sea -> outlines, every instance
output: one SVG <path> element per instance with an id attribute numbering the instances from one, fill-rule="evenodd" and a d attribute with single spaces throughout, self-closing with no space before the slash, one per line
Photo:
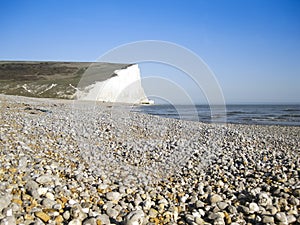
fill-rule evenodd
<path id="1" fill-rule="evenodd" d="M 227 123 L 242 124 L 272 125 L 291 126 L 300 126 L 300 104 L 289 105 L 253 104 L 246 104 L 242 105 L 225 105 L 226 113 L 224 116 Z M 136 108 L 133 110 L 135 111 L 144 113 L 163 117 L 179 119 L 184 120 L 199 121 L 209 123 L 219 121 L 214 119 L 214 115 L 212 115 L 211 107 L 208 105 L 195 105 L 191 106 L 187 105 L 157 105 L 143 105 Z M 224 120 L 219 120 L 220 122 L 224 122 Z"/>

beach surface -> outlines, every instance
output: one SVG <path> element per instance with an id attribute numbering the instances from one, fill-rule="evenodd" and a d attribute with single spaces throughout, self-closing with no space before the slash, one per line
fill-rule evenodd
<path id="1" fill-rule="evenodd" d="M 0 96 L 0 224 L 68 224 L 72 225 L 81 224 L 89 225 L 98 224 L 125 224 L 129 225 L 148 224 L 294 224 L 300 224 L 300 127 L 220 124 L 212 124 L 163 118 L 130 111 L 130 106 L 105 103 L 85 102 L 66 100 L 42 99 L 4 95 Z"/>

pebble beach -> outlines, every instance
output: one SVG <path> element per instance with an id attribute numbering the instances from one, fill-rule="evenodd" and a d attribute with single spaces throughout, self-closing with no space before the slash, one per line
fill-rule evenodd
<path id="1" fill-rule="evenodd" d="M 132 225 L 149 224 L 212 224 L 216 225 L 263 224 L 300 224 L 300 127 L 226 124 L 212 124 L 163 118 L 129 111 L 126 107 L 106 103 L 80 102 L 68 100 L 41 99 L 4 95 L 0 96 L 0 225 L 22 224 L 27 225 L 57 224 L 66 225 L 93 225 L 116 224 Z"/>

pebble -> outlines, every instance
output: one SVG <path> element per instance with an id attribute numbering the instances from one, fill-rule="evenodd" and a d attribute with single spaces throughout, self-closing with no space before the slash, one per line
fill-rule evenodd
<path id="1" fill-rule="evenodd" d="M 63 217 L 65 220 L 69 220 L 70 216 L 70 212 L 69 211 L 65 211 L 64 210 Z"/>
<path id="2" fill-rule="evenodd" d="M 39 195 L 38 190 L 39 186 L 35 181 L 31 180 L 30 180 L 26 183 L 25 188 L 26 188 L 28 193 L 33 197 L 36 199 L 40 198 L 39 197 Z"/>
<path id="3" fill-rule="evenodd" d="M 82 224 L 83 225 L 97 225 L 97 222 L 95 218 L 88 218 L 84 220 Z"/>
<path id="4" fill-rule="evenodd" d="M 36 179 L 36 181 L 37 183 L 42 184 L 48 184 L 52 182 L 52 176 L 48 175 L 42 175 L 40 176 Z"/>
<path id="5" fill-rule="evenodd" d="M 287 225 L 288 222 L 286 214 L 283 212 L 277 212 L 275 217 L 278 221 L 282 223 L 286 223 Z"/>
<path id="6" fill-rule="evenodd" d="M 273 223 L 274 223 L 274 217 L 265 215 L 262 217 L 262 222 L 266 224 Z"/>
<path id="7" fill-rule="evenodd" d="M 205 223 L 205 221 L 200 217 L 195 217 L 195 223 L 198 225 L 204 225 Z"/>
<path id="8" fill-rule="evenodd" d="M 6 195 L 4 196 L 0 196 L 0 212 L 4 209 L 8 207 L 10 203 L 12 197 L 10 196 L 12 195 Z"/>
<path id="9" fill-rule="evenodd" d="M 96 219 L 98 222 L 99 220 L 101 224 L 106 225 L 110 224 L 110 220 L 108 215 L 104 214 L 101 214 L 97 216 Z"/>
<path id="10" fill-rule="evenodd" d="M 45 195 L 45 197 L 53 201 L 55 200 L 55 198 L 54 194 L 53 194 L 49 192 L 48 191 Z"/>
<path id="11" fill-rule="evenodd" d="M 217 217 L 219 218 L 216 218 L 213 222 L 214 225 L 225 225 L 225 222 L 223 218 L 221 217 Z"/>
<path id="12" fill-rule="evenodd" d="M 258 202 L 260 206 L 264 206 L 265 208 L 265 206 L 272 205 L 272 200 L 269 196 L 269 194 L 265 192 L 262 192 L 258 194 Z"/>
<path id="13" fill-rule="evenodd" d="M 241 205 L 238 207 L 238 210 L 246 215 L 248 215 L 250 212 L 249 208 L 247 206 Z"/>
<path id="14" fill-rule="evenodd" d="M 38 218 L 36 218 L 34 223 L 32 224 L 35 225 L 44 225 L 45 223 L 41 220 Z"/>
<path id="15" fill-rule="evenodd" d="M 81 206 L 77 204 L 75 206 L 74 204 L 70 210 L 70 215 L 71 217 L 76 219 L 80 219 L 81 221 L 87 217 L 87 216 L 82 210 Z"/>
<path id="16" fill-rule="evenodd" d="M 39 196 L 44 195 L 48 192 L 48 188 L 44 187 L 39 187 L 37 190 Z"/>
<path id="17" fill-rule="evenodd" d="M 0 225 L 16 225 L 16 221 L 14 217 L 13 216 L 10 216 L 6 217 L 0 220 Z"/>
<path id="18" fill-rule="evenodd" d="M 51 207 L 56 210 L 61 210 L 62 209 L 62 205 L 60 204 L 56 204 L 56 203 Z"/>
<path id="19" fill-rule="evenodd" d="M 79 219 L 75 219 L 71 220 L 68 224 L 69 225 L 82 225 L 82 221 Z"/>
<path id="20" fill-rule="evenodd" d="M 8 217 L 13 216 L 13 212 L 12 208 L 6 208 L 2 210 L 2 213 L 3 215 Z"/>
<path id="21" fill-rule="evenodd" d="M 47 198 L 42 201 L 42 205 L 47 209 L 51 209 L 56 203 L 56 202 L 50 199 Z"/>
<path id="22" fill-rule="evenodd" d="M 128 214 L 125 219 L 125 225 L 139 225 L 143 224 L 144 218 L 145 220 L 145 215 L 143 211 L 141 210 L 135 210 L 137 211 L 133 211 Z"/>
<path id="23" fill-rule="evenodd" d="M 300 200 L 297 198 L 293 196 L 292 195 L 289 199 L 290 204 L 297 206 L 300 205 Z"/>
<path id="24" fill-rule="evenodd" d="M 205 203 L 199 200 L 197 200 L 196 203 L 196 208 L 204 208 L 205 204 Z"/>
<path id="25" fill-rule="evenodd" d="M 217 202 L 217 204 L 218 208 L 222 210 L 226 209 L 226 208 L 228 205 L 228 203 L 224 202 Z"/>
<path id="26" fill-rule="evenodd" d="M 196 223 L 195 224 L 193 215 L 187 214 L 185 215 L 185 219 L 187 223 L 187 224 L 191 225 L 195 225 Z"/>
<path id="27" fill-rule="evenodd" d="M 211 220 L 215 220 L 219 218 L 223 218 L 224 216 L 224 214 L 219 212 L 216 213 L 212 212 L 208 215 L 208 218 Z"/>
<path id="28" fill-rule="evenodd" d="M 229 205 L 227 209 L 229 212 L 229 213 L 233 214 L 237 214 L 237 210 L 235 206 Z"/>
<path id="29" fill-rule="evenodd" d="M 158 211 L 152 208 L 149 210 L 148 216 L 151 218 L 153 218 L 157 217 L 158 213 Z"/>
<path id="30" fill-rule="evenodd" d="M 288 224 L 289 224 L 293 223 L 297 221 L 296 217 L 293 215 L 287 215 L 287 220 Z"/>
<path id="31" fill-rule="evenodd" d="M 107 194 L 106 192 L 106 197 L 109 201 L 118 202 L 121 197 L 121 194 L 117 192 L 108 192 Z"/>
<path id="32" fill-rule="evenodd" d="M 223 200 L 221 196 L 217 194 L 212 194 L 210 197 L 210 202 L 211 204 L 215 203 L 220 202 Z"/>
<path id="33" fill-rule="evenodd" d="M 298 188 L 293 191 L 293 195 L 298 198 L 300 198 L 300 188 Z"/>
<path id="34" fill-rule="evenodd" d="M 35 212 L 35 216 L 42 220 L 42 221 L 46 223 L 50 220 L 50 216 L 47 214 L 41 211 L 37 211 L 39 212 Z"/>
<path id="35" fill-rule="evenodd" d="M 72 199 L 71 199 L 67 202 L 71 205 L 73 205 L 77 204 L 77 201 L 76 201 Z"/>
<path id="36" fill-rule="evenodd" d="M 57 224 L 61 224 L 64 220 L 64 218 L 60 215 L 58 215 L 55 219 L 55 223 Z"/>
<path id="37" fill-rule="evenodd" d="M 259 211 L 260 209 L 258 205 L 255 203 L 253 202 L 249 204 L 249 212 L 251 213 L 255 213 Z"/>
<path id="38" fill-rule="evenodd" d="M 112 208 L 108 208 L 106 211 L 107 215 L 110 217 L 115 219 L 118 215 L 119 213 L 116 209 Z"/>

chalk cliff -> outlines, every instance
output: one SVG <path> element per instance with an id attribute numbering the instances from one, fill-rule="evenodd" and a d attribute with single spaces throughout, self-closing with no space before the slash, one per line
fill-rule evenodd
<path id="1" fill-rule="evenodd" d="M 132 64 L 134 65 L 129 65 L 124 68 L 116 70 L 114 72 L 111 76 L 104 80 L 98 81 L 97 80 L 92 84 L 79 89 L 76 94 L 76 97 L 81 100 L 91 100 L 107 102 L 111 102 L 134 103 L 138 104 L 143 103 L 150 103 L 144 92 L 142 87 L 141 82 L 140 70 L 137 64 Z M 87 70 L 86 74 L 87 78 L 89 73 Z M 85 75 L 82 79 L 85 80 Z M 101 77 L 100 73 L 98 77 Z"/>

